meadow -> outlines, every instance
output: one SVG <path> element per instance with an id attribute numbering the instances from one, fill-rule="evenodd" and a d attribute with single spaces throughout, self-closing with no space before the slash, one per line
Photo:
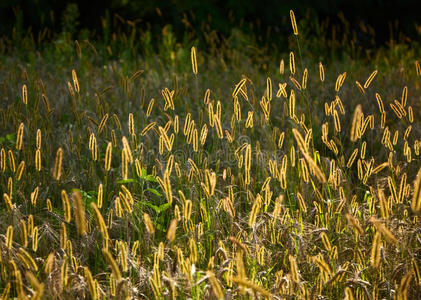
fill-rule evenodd
<path id="1" fill-rule="evenodd" d="M 209 30 L 202 42 L 193 38 L 177 39 L 169 26 L 163 28 L 155 47 L 150 32 L 140 32 L 127 21 L 127 32 L 112 32 L 105 22 L 102 42 L 72 38 L 65 33 L 53 42 L 43 44 L 41 36 L 18 36 L 0 41 L 0 299 L 275 299 L 418 299 L 421 291 L 420 249 L 421 177 L 420 159 L 421 137 L 421 88 L 420 45 L 416 42 L 392 42 L 374 51 L 359 46 L 355 37 L 310 36 L 310 20 L 296 20 L 293 11 L 287 17 L 290 35 L 287 52 L 280 52 L 234 30 L 228 40 Z"/>

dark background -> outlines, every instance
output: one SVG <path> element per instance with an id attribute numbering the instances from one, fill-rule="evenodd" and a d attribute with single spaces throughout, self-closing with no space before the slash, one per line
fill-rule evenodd
<path id="1" fill-rule="evenodd" d="M 182 20 L 185 13 L 192 26 L 198 29 L 205 23 L 222 35 L 229 35 L 232 28 L 239 28 L 245 31 L 251 31 L 257 35 L 264 35 L 270 27 L 272 40 L 279 34 L 290 33 L 290 27 L 285 26 L 290 8 L 294 10 L 298 20 L 308 14 L 313 21 L 329 20 L 329 24 L 343 24 L 337 13 L 342 12 L 345 18 L 350 24 L 351 28 L 357 28 L 361 21 L 371 25 L 375 32 L 375 41 L 381 45 L 387 42 L 393 33 L 393 37 L 397 40 L 399 32 L 403 32 L 408 39 L 420 39 L 420 33 L 416 31 L 415 23 L 421 24 L 421 0 L 407 0 L 395 1 L 369 0 L 361 1 L 343 0 L 313 1 L 309 0 L 287 1 L 263 0 L 256 1 L 236 0 L 169 0 L 134 1 L 128 0 L 79 0 L 67 1 L 45 0 L 0 0 L 0 17 L 1 21 L 0 36 L 12 36 L 16 23 L 26 32 L 31 31 L 34 35 L 47 26 L 54 34 L 63 30 L 63 11 L 70 2 L 77 4 L 79 14 L 78 21 L 74 26 L 78 31 L 85 28 L 95 35 L 101 31 L 101 18 L 108 14 L 111 18 L 117 14 L 123 18 L 137 22 L 136 26 L 146 29 L 161 28 L 166 24 L 171 24 L 176 34 L 181 35 L 186 27 Z M 250 21 L 254 24 L 253 28 L 249 27 Z M 346 30 L 343 26 L 338 28 Z"/>

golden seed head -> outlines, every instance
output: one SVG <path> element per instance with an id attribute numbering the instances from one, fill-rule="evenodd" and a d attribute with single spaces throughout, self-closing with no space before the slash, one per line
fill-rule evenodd
<path id="1" fill-rule="evenodd" d="M 294 10 L 290 10 L 290 17 L 293 31 L 294 35 L 298 36 L 298 30 L 296 21 L 294 12 L 292 11 Z"/>
<path id="2" fill-rule="evenodd" d="M 197 75 L 198 71 L 197 61 L 196 56 L 196 48 L 193 46 L 191 49 L 191 55 L 192 69 L 194 74 Z"/>
<path id="3" fill-rule="evenodd" d="M 167 238 L 170 242 L 174 241 L 176 235 L 177 225 L 177 220 L 175 219 L 173 219 L 170 223 L 167 233 Z"/>
<path id="4" fill-rule="evenodd" d="M 72 71 L 72 77 L 75 91 L 78 93 L 80 92 L 80 90 L 78 78 L 75 70 L 73 68 Z"/>
<path id="5" fill-rule="evenodd" d="M 72 195 L 73 202 L 74 208 L 74 212 L 77 230 L 78 234 L 82 236 L 86 234 L 86 225 L 85 214 L 85 210 L 84 206 L 82 202 L 82 196 L 80 192 L 78 191 L 74 191 Z"/>
<path id="6" fill-rule="evenodd" d="M 56 155 L 54 168 L 53 171 L 53 176 L 57 181 L 60 179 L 62 172 L 62 166 L 63 152 L 62 148 L 59 148 L 57 151 Z"/>
<path id="7" fill-rule="evenodd" d="M 27 87 L 25 83 L 22 87 L 22 100 L 25 105 L 29 104 L 28 103 L 28 96 Z"/>
<path id="8" fill-rule="evenodd" d="M 150 216 L 146 213 L 144 213 L 144 222 L 146 227 L 146 231 L 147 230 L 149 234 L 154 235 L 155 231 L 152 221 L 150 218 Z"/>
<path id="9" fill-rule="evenodd" d="M 325 74 L 324 69 L 322 62 L 319 62 L 319 77 L 322 82 L 324 82 L 325 78 Z"/>
<path id="10" fill-rule="evenodd" d="M 295 66 L 295 62 L 294 53 L 292 52 L 290 52 L 289 60 L 290 66 L 290 72 L 293 76 L 294 75 L 296 71 Z"/>

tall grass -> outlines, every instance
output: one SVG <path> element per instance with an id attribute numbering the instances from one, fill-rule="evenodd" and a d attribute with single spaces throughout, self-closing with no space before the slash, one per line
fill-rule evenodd
<path id="1" fill-rule="evenodd" d="M 236 48 L 210 34 L 206 50 L 193 42 L 178 44 L 170 31 L 163 31 L 160 49 L 140 58 L 133 39 L 94 45 L 88 40 L 49 46 L 35 54 L 7 54 L 0 58 L 2 104 L 0 108 L 0 183 L 2 199 L 0 206 L 0 294 L 2 298 L 126 299 L 133 298 L 202 298 L 349 299 L 415 299 L 420 291 L 420 263 L 419 214 L 421 205 L 420 188 L 420 84 L 419 49 L 401 53 L 401 45 L 382 50 L 368 58 L 321 61 L 311 54 L 311 46 L 301 34 L 307 30 L 291 12 L 293 41 L 289 53 L 279 54 L 267 49 Z"/>

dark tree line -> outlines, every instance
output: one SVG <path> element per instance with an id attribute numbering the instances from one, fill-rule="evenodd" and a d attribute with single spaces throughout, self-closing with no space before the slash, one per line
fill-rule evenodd
<path id="1" fill-rule="evenodd" d="M 417 32 L 415 23 L 421 24 L 421 18 L 419 14 L 419 0 L 403 0 L 399 1 L 385 0 L 366 0 L 362 1 L 348 0 L 332 0 L 322 1 L 302 0 L 290 1 L 268 0 L 251 1 L 237 0 L 150 0 L 146 1 L 112 0 L 80 0 L 66 1 L 44 0 L 0 0 L 0 16 L 1 20 L 0 35 L 11 35 L 13 28 L 19 27 L 22 31 L 30 29 L 35 33 L 46 27 L 57 33 L 66 30 L 67 19 L 69 14 L 77 14 L 74 30 L 79 30 L 85 28 L 93 32 L 101 31 L 101 18 L 107 15 L 117 15 L 135 22 L 141 27 L 161 27 L 166 24 L 171 24 L 176 32 L 180 34 L 185 28 L 184 15 L 186 15 L 190 23 L 198 28 L 204 23 L 222 34 L 228 35 L 233 27 L 241 27 L 245 30 L 250 30 L 257 34 L 264 35 L 268 28 L 275 33 L 281 34 L 286 30 L 283 26 L 281 21 L 287 17 L 289 9 L 293 9 L 298 17 L 308 14 L 314 19 L 321 20 L 329 19 L 332 24 L 341 24 L 341 18 L 337 13 L 342 12 L 346 20 L 355 28 L 362 21 L 371 25 L 376 33 L 376 42 L 385 43 L 390 37 L 392 31 L 396 40 L 399 31 L 405 32 L 406 36 L 419 40 L 421 32 Z M 73 10 L 68 5 L 69 1 L 74 3 Z M 256 24 L 252 28 L 246 25 L 251 23 Z"/>

